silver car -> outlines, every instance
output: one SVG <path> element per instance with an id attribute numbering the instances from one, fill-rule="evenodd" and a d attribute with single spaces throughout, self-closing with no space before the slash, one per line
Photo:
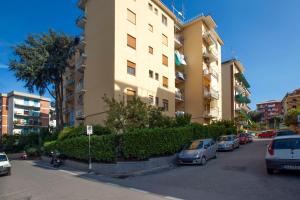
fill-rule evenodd
<path id="1" fill-rule="evenodd" d="M 218 151 L 233 151 L 235 148 L 239 148 L 239 138 L 235 135 L 223 135 L 225 136 L 220 136 L 218 139 Z"/>
<path id="2" fill-rule="evenodd" d="M 1 153 L 0 151 L 0 175 L 4 175 L 4 174 L 9 176 L 10 174 L 11 176 L 11 165 L 7 156 L 5 153 Z"/>
<path id="3" fill-rule="evenodd" d="M 218 157 L 217 156 L 216 151 L 217 153 L 217 146 L 216 142 L 212 139 L 203 139 L 201 140 L 196 140 L 189 143 L 177 156 L 177 160 L 179 164 L 198 164 L 205 165 L 208 160 L 214 158 Z"/>

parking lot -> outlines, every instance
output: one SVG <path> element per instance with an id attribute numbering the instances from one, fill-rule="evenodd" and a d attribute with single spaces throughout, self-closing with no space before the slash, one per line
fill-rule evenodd
<path id="1" fill-rule="evenodd" d="M 36 166 L 33 162 L 27 161 L 12 161 L 13 167 L 12 176 L 8 177 L 0 177 L 0 199 L 106 199 L 121 199 L 126 196 L 130 199 L 196 199 L 194 200 L 205 199 L 210 200 L 223 199 L 233 200 L 237 199 L 258 200 L 256 199 L 273 200 L 281 199 L 290 200 L 295 200 L 299 194 L 300 182 L 300 173 L 283 173 L 270 176 L 266 172 L 264 160 L 264 156 L 268 140 L 259 140 L 249 144 L 241 146 L 241 148 L 231 152 L 223 152 L 219 153 L 218 158 L 210 161 L 204 166 L 182 166 L 152 174 L 121 179 L 111 178 L 102 176 L 83 174 L 61 170 L 53 170 L 40 166 Z"/>

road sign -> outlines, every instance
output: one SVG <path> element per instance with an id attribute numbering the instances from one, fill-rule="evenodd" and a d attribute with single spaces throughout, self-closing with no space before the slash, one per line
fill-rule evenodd
<path id="1" fill-rule="evenodd" d="M 91 125 L 87 125 L 87 130 L 86 128 L 87 132 L 87 135 L 92 135 L 93 133 L 93 127 Z"/>

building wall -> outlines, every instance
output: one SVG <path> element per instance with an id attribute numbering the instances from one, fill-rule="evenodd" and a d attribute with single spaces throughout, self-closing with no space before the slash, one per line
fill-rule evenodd
<path id="1" fill-rule="evenodd" d="M 2 96 L 2 98 L 0 95 L 0 138 L 3 134 L 4 135 L 8 133 L 8 128 L 7 124 L 8 126 L 7 119 L 8 115 L 7 98 L 6 96 Z"/>
<path id="2" fill-rule="evenodd" d="M 87 44 L 85 48 L 85 52 L 88 58 L 87 61 L 87 66 L 84 73 L 84 83 L 86 91 L 84 98 L 84 110 L 87 124 L 96 124 L 103 121 L 105 115 L 96 115 L 107 110 L 102 99 L 106 93 L 107 97 L 114 97 L 114 84 L 115 64 L 114 62 L 115 52 L 119 50 L 115 48 L 115 0 L 88 0 L 86 6 L 87 22 L 85 26 L 85 39 Z"/>
<path id="3" fill-rule="evenodd" d="M 222 109 L 222 118 L 225 120 L 233 120 L 234 116 L 233 115 L 234 110 L 233 106 L 233 79 L 232 81 L 233 75 L 233 70 L 232 63 L 227 63 L 223 65 L 222 66 L 222 102 L 223 100 Z"/>
<path id="4" fill-rule="evenodd" d="M 260 122 L 268 124 L 268 120 L 274 117 L 278 117 L 282 116 L 283 112 L 283 110 L 282 103 L 279 101 L 272 101 L 268 102 L 262 103 L 257 104 L 257 110 L 262 113 L 263 113 L 262 121 Z"/>
<path id="5" fill-rule="evenodd" d="M 143 100 L 148 103 L 149 101 L 149 95 L 159 98 L 160 107 L 164 98 L 169 101 L 169 110 L 165 113 L 173 117 L 175 113 L 175 73 L 174 50 L 174 20 L 155 4 L 150 1 L 146 0 L 132 1 L 134 0 L 124 0 L 122 1 L 116 1 L 115 38 L 116 42 L 115 47 L 115 98 L 122 100 L 126 99 L 126 90 L 129 89 L 136 91 L 136 94 Z M 136 75 L 134 76 L 127 73 L 127 60 L 136 63 Z M 136 49 L 127 46 L 127 34 L 128 34 L 136 38 Z M 127 20 L 127 9 L 129 9 L 136 14 L 136 25 Z M 149 77 L 149 70 L 159 74 L 159 80 Z M 168 46 L 162 44 L 162 33 L 168 37 Z M 162 63 L 162 55 L 166 55 L 168 58 L 168 66 L 164 66 Z M 168 88 L 163 87 L 163 76 L 168 78 Z M 162 22 L 162 14 L 167 17 L 168 23 L 166 27 Z M 153 54 L 151 54 L 147 51 L 150 45 L 153 49 Z M 148 28 L 148 24 L 151 24 L 153 28 L 153 33 Z M 149 10 L 148 3 L 151 3 L 153 9 Z M 156 15 L 155 9 L 159 10 Z"/>

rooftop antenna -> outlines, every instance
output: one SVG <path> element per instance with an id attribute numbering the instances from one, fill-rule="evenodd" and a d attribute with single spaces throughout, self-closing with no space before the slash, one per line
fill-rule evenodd
<path id="1" fill-rule="evenodd" d="M 232 59 L 237 59 L 236 54 L 235 50 L 234 52 L 232 45 L 230 48 Z"/>
<path id="2" fill-rule="evenodd" d="M 172 9 L 174 14 L 183 21 L 185 20 L 184 9 L 184 0 L 182 0 L 182 7 L 181 11 L 176 9 L 176 7 L 175 0 L 172 0 Z"/>

